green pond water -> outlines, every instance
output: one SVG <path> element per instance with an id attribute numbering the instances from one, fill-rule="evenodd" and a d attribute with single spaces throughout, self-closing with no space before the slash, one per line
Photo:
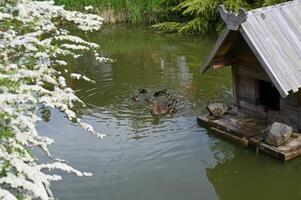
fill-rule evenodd
<path id="1" fill-rule="evenodd" d="M 83 36 L 100 44 L 103 54 L 115 60 L 113 64 L 98 64 L 89 52 L 72 65 L 72 71 L 82 73 L 98 82 L 92 85 L 82 81 L 68 80 L 68 84 L 75 90 L 77 94 L 89 106 L 77 109 L 84 121 L 93 125 L 96 130 L 107 135 L 104 139 L 98 139 L 66 119 L 62 113 L 52 110 L 51 113 L 41 109 L 45 122 L 38 123 L 38 129 L 41 134 L 54 138 L 56 142 L 49 147 L 55 157 L 67 160 L 69 164 L 80 170 L 92 172 L 94 177 L 78 177 L 60 172 L 55 172 L 63 176 L 63 180 L 52 184 L 52 188 L 57 198 L 61 200 L 183 200 L 218 199 L 229 200 L 280 199 L 301 199 L 301 159 L 283 163 L 261 154 L 237 146 L 211 134 L 197 125 L 196 117 L 203 112 L 208 102 L 224 100 L 231 103 L 231 74 L 229 69 L 210 71 L 205 75 L 199 74 L 199 66 L 213 45 L 216 36 L 197 38 L 185 38 L 177 36 L 157 34 L 149 31 L 144 27 L 112 26 L 104 27 L 101 32 Z M 131 98 L 139 88 L 146 88 L 150 93 L 165 88 L 178 99 L 177 113 L 158 118 L 151 116 L 149 106 L 143 99 L 139 102 L 133 102 Z M 42 162 L 47 160 L 42 153 L 36 152 Z"/>

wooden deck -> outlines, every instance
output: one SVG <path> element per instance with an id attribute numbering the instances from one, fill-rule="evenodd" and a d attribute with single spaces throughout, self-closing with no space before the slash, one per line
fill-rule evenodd
<path id="1" fill-rule="evenodd" d="M 268 154 L 278 159 L 285 161 L 290 160 L 297 157 L 301 155 L 301 133 L 294 133 L 293 135 L 287 143 L 279 147 L 274 146 L 264 143 L 263 138 L 263 130 L 265 130 L 269 124 L 267 121 L 255 118 L 242 114 L 235 110 L 225 115 L 220 119 L 216 119 L 209 115 L 209 114 L 198 117 L 198 124 L 203 127 L 206 128 L 211 132 L 221 136 L 231 141 L 241 145 L 245 147 L 249 147 L 260 151 Z"/>

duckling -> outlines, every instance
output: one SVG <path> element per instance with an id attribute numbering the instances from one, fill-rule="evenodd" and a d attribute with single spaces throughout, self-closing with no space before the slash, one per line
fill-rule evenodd
<path id="1" fill-rule="evenodd" d="M 134 95 L 132 98 L 133 101 L 139 101 L 139 99 L 138 95 Z"/>
<path id="2" fill-rule="evenodd" d="M 167 103 L 167 107 L 170 108 L 175 108 L 177 103 L 177 100 L 175 99 L 170 99 Z"/>
<path id="3" fill-rule="evenodd" d="M 142 88 L 141 88 L 138 90 L 139 94 L 145 94 L 149 92 L 146 90 L 147 89 Z"/>
<path id="4" fill-rule="evenodd" d="M 176 113 L 177 111 L 178 110 L 174 107 L 172 107 L 171 109 L 170 107 L 169 113 L 172 114 Z"/>
<path id="5" fill-rule="evenodd" d="M 167 99 L 170 100 L 174 99 L 173 96 L 172 96 L 169 94 L 167 94 Z"/>
<path id="6" fill-rule="evenodd" d="M 159 91 L 155 91 L 157 92 L 154 92 L 153 96 L 156 97 L 160 96 L 159 95 Z"/>
<path id="7" fill-rule="evenodd" d="M 176 110 L 177 100 L 176 99 L 172 99 L 167 102 L 167 106 L 169 110 L 170 113 L 174 113 L 178 110 Z"/>
<path id="8" fill-rule="evenodd" d="M 153 96 L 156 97 L 168 94 L 167 91 L 167 89 L 161 89 L 163 90 L 156 91 Z"/>
<path id="9" fill-rule="evenodd" d="M 145 101 L 150 103 L 153 102 L 153 97 L 149 96 L 145 99 Z"/>

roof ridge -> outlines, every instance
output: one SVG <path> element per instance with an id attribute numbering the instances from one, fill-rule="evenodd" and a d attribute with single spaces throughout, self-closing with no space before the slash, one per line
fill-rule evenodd
<path id="1" fill-rule="evenodd" d="M 278 4 L 262 7 L 251 10 L 248 11 L 243 8 L 240 8 L 238 12 L 238 13 L 231 11 L 226 9 L 224 5 L 222 4 L 218 6 L 218 10 L 221 17 L 227 26 L 229 30 L 233 30 L 236 31 L 238 30 L 240 25 L 246 21 L 247 21 L 248 15 L 256 14 L 258 12 L 263 12 L 268 9 L 274 8 L 275 9 L 281 7 L 290 6 L 298 4 L 301 4 L 301 0 L 290 0 L 292 1 L 285 2 Z"/>
<path id="2" fill-rule="evenodd" d="M 270 5 L 258 8 L 251 10 L 250 10 L 246 13 L 249 13 L 247 14 L 252 13 L 264 10 L 270 8 L 276 8 L 285 6 L 292 5 L 296 3 L 301 3 L 301 0 L 292 0 L 290 1 L 281 3 L 272 5 Z"/>

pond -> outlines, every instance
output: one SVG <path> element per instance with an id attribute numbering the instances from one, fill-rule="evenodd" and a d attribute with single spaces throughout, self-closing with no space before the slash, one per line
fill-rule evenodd
<path id="1" fill-rule="evenodd" d="M 86 108 L 77 109 L 84 121 L 93 125 L 96 130 L 107 135 L 104 139 L 97 139 L 66 119 L 61 112 L 40 110 L 46 122 L 40 122 L 37 127 L 41 134 L 55 139 L 55 143 L 49 147 L 54 156 L 69 161 L 70 165 L 80 170 L 92 172 L 94 177 L 80 177 L 58 172 L 63 176 L 63 180 L 52 185 L 56 197 L 61 200 L 152 200 L 156 199 L 179 200 L 222 199 L 226 200 L 271 199 L 301 199 L 301 159 L 283 163 L 261 154 L 257 154 L 250 150 L 239 147 L 209 133 L 197 125 L 196 117 L 204 111 L 208 102 L 224 100 L 231 103 L 231 74 L 229 69 L 210 71 L 205 75 L 200 75 L 199 66 L 213 45 L 216 36 L 186 38 L 173 35 L 156 34 L 143 27 L 132 27 L 120 25 L 104 27 L 101 32 L 83 36 L 99 44 L 105 55 L 115 60 L 112 64 L 98 64 L 89 53 L 73 63 L 72 71 L 82 73 L 95 80 L 96 84 L 73 80 L 68 80 L 68 84 L 74 89 L 79 97 L 87 104 Z M 131 99 L 140 88 L 145 88 L 151 94 L 155 91 L 165 88 L 178 100 L 177 113 L 160 117 L 152 117 L 148 103 L 143 100 L 136 102 Z M 37 152 L 42 161 L 46 160 L 41 153 Z"/>

